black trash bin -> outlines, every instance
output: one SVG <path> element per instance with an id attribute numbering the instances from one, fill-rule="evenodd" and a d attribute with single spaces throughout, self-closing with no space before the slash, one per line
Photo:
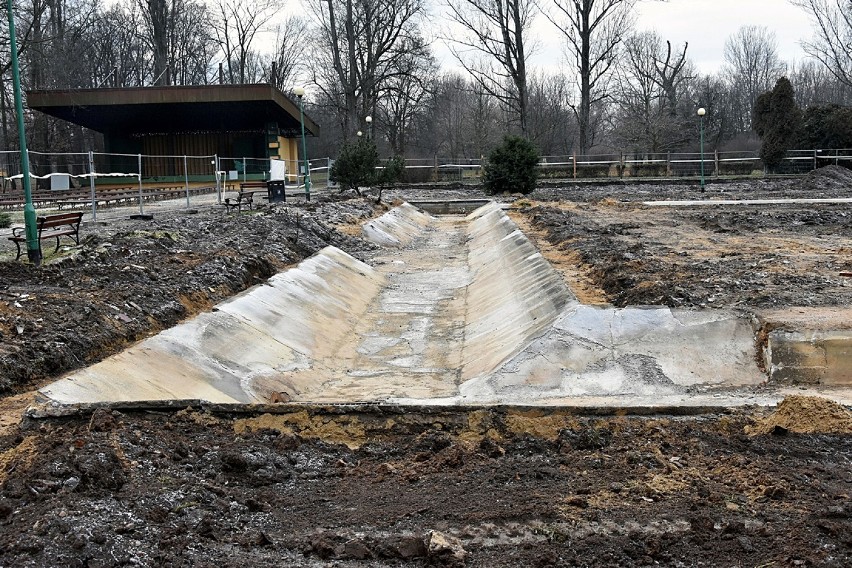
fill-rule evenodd
<path id="1" fill-rule="evenodd" d="M 268 200 L 270 203 L 281 202 L 286 202 L 285 184 L 285 180 L 272 180 L 267 182 Z"/>

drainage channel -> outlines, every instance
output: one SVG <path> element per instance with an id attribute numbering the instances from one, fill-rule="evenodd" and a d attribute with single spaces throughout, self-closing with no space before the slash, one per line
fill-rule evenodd
<path id="1" fill-rule="evenodd" d="M 642 412 L 713 408 L 777 402 L 786 392 L 761 388 L 767 376 L 757 365 L 755 330 L 749 316 L 723 311 L 674 310 L 665 307 L 610 309 L 580 305 L 555 271 L 496 203 L 488 203 L 465 215 L 455 213 L 432 216 L 406 203 L 364 226 L 364 236 L 383 246 L 366 264 L 331 246 L 297 266 L 189 321 L 91 367 L 73 373 L 40 391 L 48 406 L 132 405 L 166 407 L 193 401 L 228 409 L 243 404 L 266 408 L 272 403 L 282 409 L 300 405 L 363 405 L 375 408 L 474 407 L 493 405 L 521 407 L 632 408 Z M 461 210 L 475 205 L 464 201 Z"/>

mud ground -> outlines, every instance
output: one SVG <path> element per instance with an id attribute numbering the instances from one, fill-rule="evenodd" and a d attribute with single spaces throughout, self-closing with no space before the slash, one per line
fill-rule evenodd
<path id="1" fill-rule="evenodd" d="M 98 411 L 90 417 L 26 422 L 0 440 L 0 564 L 12 566 L 642 566 L 848 566 L 852 560 L 852 435 L 800 434 L 775 426 L 772 434 L 746 435 L 743 429 L 758 422 L 746 414 L 697 418 L 588 418 L 559 414 L 491 410 L 394 414 L 299 410 L 285 414 L 242 417 L 188 410 L 175 413 Z"/>
<path id="2" fill-rule="evenodd" d="M 506 410 L 393 412 L 386 409 L 281 409 L 272 417 L 198 411 L 101 412 L 76 417 L 20 421 L 30 390 L 71 369 L 90 364 L 241 291 L 331 243 L 363 259 L 375 249 L 357 236 L 357 222 L 383 212 L 369 201 L 332 199 L 310 205 L 263 207 L 252 213 L 228 215 L 217 209 L 156 214 L 154 221 L 115 221 L 83 227 L 83 245 L 62 250 L 40 269 L 3 257 L 0 266 L 0 566 L 521 566 L 846 566 L 852 563 L 852 436 L 841 408 L 839 428 L 801 430 L 763 421 L 750 411 L 695 417 L 588 417 Z M 852 189 L 839 172 L 825 172 L 803 179 L 712 184 L 704 195 L 690 185 L 549 187 L 528 199 L 514 197 L 514 216 L 530 230 L 576 289 L 584 288 L 586 301 L 601 303 L 730 306 L 834 306 L 849 303 L 849 283 L 836 274 L 850 269 L 848 206 L 774 206 L 745 211 L 737 207 L 694 210 L 644 207 L 642 200 L 684 198 L 847 197 Z M 470 197 L 467 188 L 387 192 L 386 198 Z M 792 412 L 796 416 L 820 414 L 809 407 Z"/>
<path id="3" fill-rule="evenodd" d="M 852 207 L 849 203 L 760 205 L 720 205 L 697 207 L 665 207 L 644 205 L 641 200 L 684 199 L 831 198 L 852 196 L 852 171 L 831 167 L 802 179 L 711 185 L 705 195 L 687 186 L 643 186 L 638 194 L 633 188 L 610 187 L 559 190 L 560 201 L 517 200 L 520 209 L 513 217 L 538 240 L 545 255 L 563 273 L 584 301 L 624 306 L 633 305 L 665 305 L 673 307 L 754 308 L 849 306 L 852 301 L 852 278 L 841 274 L 852 270 Z M 553 196 L 554 190 L 542 190 L 535 196 L 543 200 Z"/>

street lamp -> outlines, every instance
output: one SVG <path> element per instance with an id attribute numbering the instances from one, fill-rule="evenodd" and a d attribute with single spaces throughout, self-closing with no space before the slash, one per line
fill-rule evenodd
<path id="1" fill-rule="evenodd" d="M 24 215 L 28 260 L 38 267 L 43 259 L 39 243 L 36 221 L 36 213 L 32 200 L 30 168 L 24 124 L 18 55 L 12 0 L 7 0 L 7 11 L 9 23 L 9 30 L 13 83 L 14 100 L 17 118 L 22 178 L 25 200 Z"/>
<path id="2" fill-rule="evenodd" d="M 310 192 L 311 186 L 310 169 L 307 152 L 306 144 L 303 107 L 303 97 L 306 91 L 301 87 L 295 87 L 294 92 L 299 101 L 301 130 L 301 134 L 303 149 L 304 162 L 305 172 L 304 176 L 305 194 L 306 201 L 310 201 Z"/>
<path id="3" fill-rule="evenodd" d="M 707 111 L 702 107 L 697 110 L 700 121 L 700 142 L 701 164 L 701 177 L 700 182 L 701 192 L 704 193 L 705 191 L 705 178 L 704 155 L 704 117 Z"/>
<path id="4" fill-rule="evenodd" d="M 362 137 L 363 134 L 361 130 L 357 131 L 357 135 L 359 138 Z"/>
<path id="5" fill-rule="evenodd" d="M 373 137 L 372 124 L 373 120 L 372 116 L 368 115 L 365 117 L 365 121 L 367 125 L 368 138 L 372 138 Z"/>

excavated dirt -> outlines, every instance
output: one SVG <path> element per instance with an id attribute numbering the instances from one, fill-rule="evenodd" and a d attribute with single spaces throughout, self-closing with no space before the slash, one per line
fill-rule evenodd
<path id="1" fill-rule="evenodd" d="M 791 396 L 779 403 L 776 410 L 764 418 L 757 420 L 753 426 L 747 428 L 747 433 L 752 434 L 784 433 L 788 431 L 803 434 L 822 433 L 845 434 L 852 434 L 852 412 L 841 405 L 829 400 L 817 397 L 805 396 Z"/>
<path id="2" fill-rule="evenodd" d="M 520 208 L 516 214 L 546 246 L 541 246 L 544 255 L 567 274 L 566 280 L 596 303 L 607 302 L 619 307 L 631 305 L 665 305 L 673 307 L 710 307 L 773 308 L 781 306 L 848 306 L 852 301 L 852 278 L 841 275 L 852 270 L 852 206 L 847 203 L 818 204 L 808 203 L 769 205 L 721 205 L 694 207 L 645 206 L 638 200 L 701 199 L 694 189 L 677 186 L 643 186 L 639 189 L 609 186 L 560 190 L 560 196 L 573 201 L 552 202 L 518 201 Z M 852 172 L 832 167 L 801 180 L 754 181 L 754 188 L 741 183 L 711 186 L 704 198 L 721 199 L 852 197 Z"/>
<path id="3" fill-rule="evenodd" d="M 93 415 L 21 421 L 21 411 L 32 398 L 28 390 L 71 369 L 90 364 L 241 291 L 331 243 L 362 259 L 375 251 L 351 226 L 384 210 L 365 200 L 331 200 L 310 205 L 261 207 L 258 212 L 230 215 L 215 209 L 157 214 L 153 221 L 116 220 L 83 228 L 83 245 L 65 250 L 40 269 L 6 258 L 0 262 L 0 426 L 0 566 L 654 566 L 847 566 L 852 564 L 852 435 L 820 427 L 805 435 L 779 421 L 766 430 L 764 412 L 681 417 L 593 417 L 573 415 L 566 410 L 328 408 L 282 407 L 264 414 L 186 411 L 96 411 Z M 852 195 L 843 173 L 832 169 L 804 179 L 711 184 L 703 196 L 694 185 L 587 185 L 544 188 L 531 198 L 514 198 L 515 217 L 532 230 L 546 252 L 589 303 L 731 306 L 830 306 L 850 304 L 849 282 L 837 273 L 850 270 L 848 205 L 729 206 L 701 209 L 649 208 L 640 201 L 677 198 L 844 197 Z M 385 198 L 470 198 L 466 188 L 389 191 Z M 824 404 L 796 404 L 796 419 L 824 426 Z"/>
<path id="4" fill-rule="evenodd" d="M 0 439 L 0 562 L 3 566 L 481 566 L 848 566 L 852 560 L 852 437 L 835 435 L 744 435 L 748 415 L 695 418 L 593 418 L 497 410 L 380 412 L 303 409 L 259 419 L 189 410 L 177 413 L 97 411 L 90 417 L 27 422 Z"/>

